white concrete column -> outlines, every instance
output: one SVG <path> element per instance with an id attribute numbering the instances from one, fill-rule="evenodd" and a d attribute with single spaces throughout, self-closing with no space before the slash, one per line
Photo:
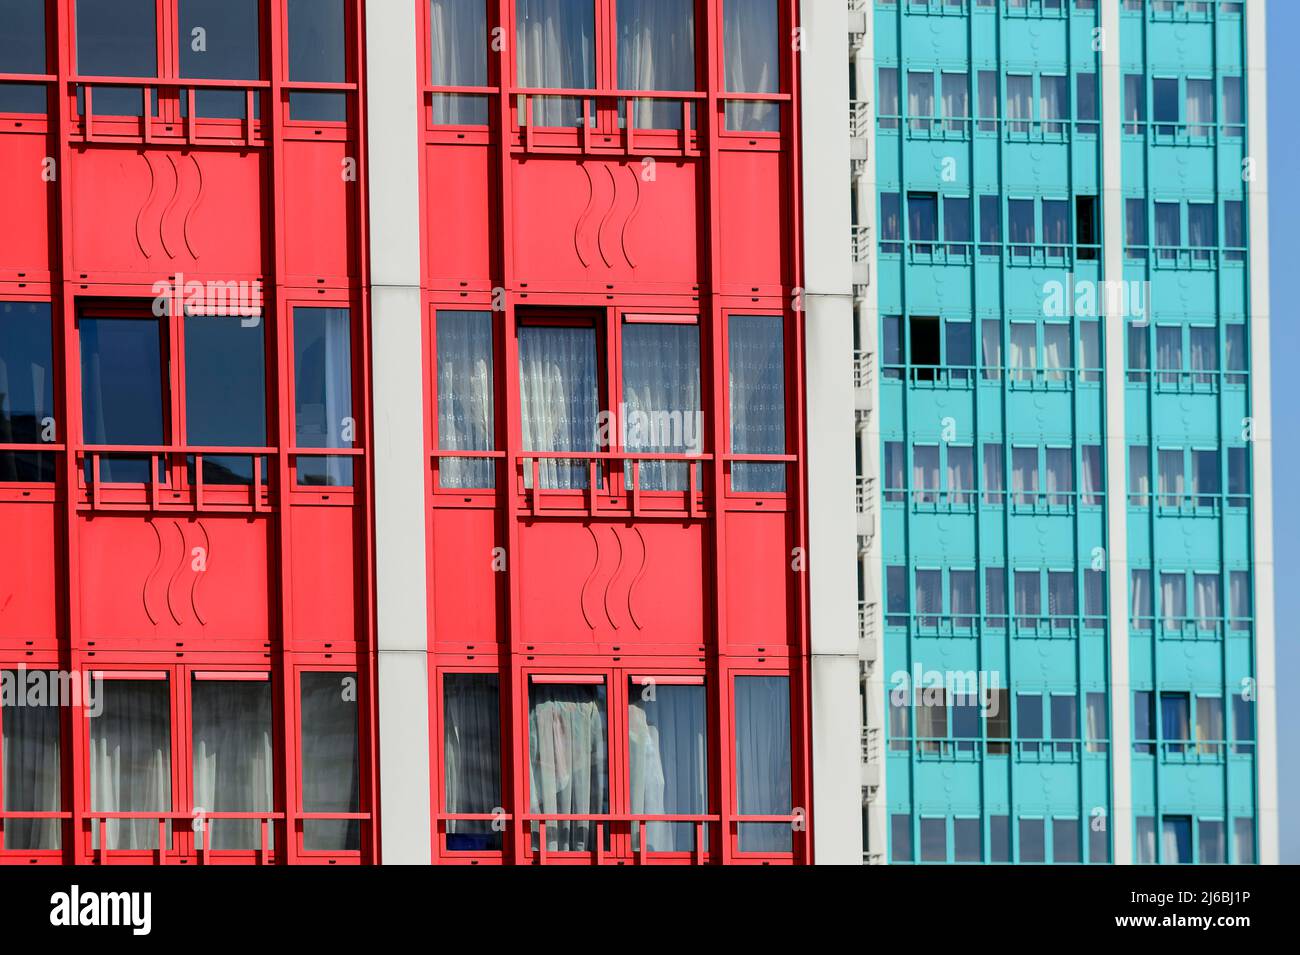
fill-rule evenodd
<path id="1" fill-rule="evenodd" d="M 813 769 L 813 857 L 818 864 L 861 864 L 861 799 L 860 776 L 861 718 L 858 677 L 853 354 L 853 312 L 848 181 L 850 167 L 848 113 L 848 8 L 844 0 L 802 0 L 801 100 L 803 164 L 804 316 L 806 350 L 809 537 L 808 563 L 811 613 Z"/>
<path id="2" fill-rule="evenodd" d="M 1274 651 L 1275 628 L 1273 539 L 1270 338 L 1266 49 L 1267 45 L 1266 0 L 1246 0 L 1246 94 L 1248 101 L 1248 155 L 1254 165 L 1254 178 L 1247 182 L 1249 226 L 1249 313 L 1251 411 L 1253 417 L 1252 464 L 1254 622 L 1257 692 L 1258 860 L 1266 865 L 1279 863 L 1277 755 L 1277 686 Z"/>
<path id="3" fill-rule="evenodd" d="M 421 274 L 419 207 L 419 101 L 415 3 L 384 2 L 365 4 L 368 164 L 374 437 L 373 441 L 378 665 L 378 737 L 380 856 L 384 864 L 429 864 L 431 857 L 431 829 L 427 607 L 424 476 L 426 471 L 423 400 Z"/>
<path id="4" fill-rule="evenodd" d="M 1112 791 L 1108 824 L 1111 831 L 1113 861 L 1117 864 L 1133 863 L 1133 821 L 1131 765 L 1131 699 L 1129 649 L 1129 564 L 1127 546 L 1127 444 L 1125 410 L 1125 366 L 1126 316 L 1108 314 L 1105 319 L 1106 448 L 1108 633 L 1110 644 L 1110 748 Z M 1120 49 L 1120 0 L 1103 0 L 1101 7 L 1102 49 L 1101 53 L 1103 254 L 1104 280 L 1117 283 L 1123 279 L 1124 253 L 1124 213 L 1121 140 L 1122 131 Z M 1084 807 L 1085 817 L 1090 820 L 1091 807 Z"/>

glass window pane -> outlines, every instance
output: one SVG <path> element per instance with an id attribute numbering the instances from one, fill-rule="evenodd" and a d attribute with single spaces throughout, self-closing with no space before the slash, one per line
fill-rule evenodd
<path id="1" fill-rule="evenodd" d="M 440 450 L 477 451 L 495 449 L 495 386 L 492 312 L 438 311 L 436 321 L 436 379 L 438 415 L 438 446 Z M 490 458 L 440 458 L 438 477 L 440 485 L 447 488 L 495 488 L 495 464 Z"/>
<path id="2" fill-rule="evenodd" d="M 950 243 L 961 243 L 957 245 L 949 245 L 949 254 L 966 255 L 966 246 L 971 242 L 972 230 L 969 198 L 944 198 L 944 239 Z"/>
<path id="3" fill-rule="evenodd" d="M 1051 736 L 1054 741 L 1054 749 L 1059 753 L 1071 753 L 1075 752 L 1074 741 L 1079 737 L 1077 696 L 1070 694 L 1053 694 L 1050 699 Z M 1057 861 L 1066 861 L 1058 858 Z"/>
<path id="4" fill-rule="evenodd" d="M 1101 692 L 1089 692 L 1086 696 L 1086 718 L 1087 722 L 1086 735 L 1089 742 L 1087 748 L 1089 752 L 1096 752 L 1103 753 L 1107 751 L 1107 742 L 1109 737 L 1107 699 L 1106 694 Z"/>
<path id="5" fill-rule="evenodd" d="M 1196 137 L 1208 137 L 1212 134 L 1214 118 L 1214 87 L 1213 80 L 1188 78 L 1186 82 L 1186 111 L 1189 135 Z"/>
<path id="6" fill-rule="evenodd" d="M 445 674 L 443 681 L 443 754 L 445 811 L 454 814 L 494 814 L 502 809 L 499 679 L 496 674 L 476 673 Z M 448 820 L 446 824 L 446 847 L 448 851 L 495 851 L 502 849 L 503 835 L 493 820 Z"/>
<path id="7" fill-rule="evenodd" d="M 984 447 L 983 464 L 984 469 L 983 480 L 985 490 L 984 503 L 990 505 L 997 506 L 1002 504 L 1005 491 L 1005 466 L 1003 445 L 999 443 L 986 443 Z"/>
<path id="8" fill-rule="evenodd" d="M 1023 818 L 1019 821 L 1019 863 L 1040 863 L 1045 861 L 1045 821 L 1041 819 L 1029 819 Z"/>
<path id="9" fill-rule="evenodd" d="M 780 91 L 780 47 L 779 8 L 776 0 L 724 0 L 723 11 L 725 89 L 730 92 L 775 94 Z M 728 102 L 726 106 L 726 126 L 728 130 L 762 131 L 775 132 L 781 129 L 780 106 L 774 103 Z"/>
<path id="10" fill-rule="evenodd" d="M 595 87 L 595 9 L 592 0 L 516 0 L 517 50 L 517 75 L 522 86 L 532 88 L 585 89 Z M 533 125 L 557 127 L 582 125 L 583 101 L 577 97 L 534 97 L 532 119 Z M 523 123 L 525 104 L 521 96 L 517 106 Z M 590 112 L 594 120 L 594 104 Z"/>
<path id="11" fill-rule="evenodd" d="M 1173 135 L 1180 116 L 1179 97 L 1179 80 L 1170 78 L 1156 78 L 1152 80 L 1153 102 L 1153 119 L 1157 126 L 1157 133 L 1161 135 Z"/>
<path id="12" fill-rule="evenodd" d="M 1065 200 L 1045 199 L 1042 202 L 1043 230 L 1043 241 L 1056 248 L 1049 250 L 1056 254 L 1063 254 L 1066 250 L 1060 247 L 1067 246 L 1072 243 L 1069 202 Z"/>
<path id="13" fill-rule="evenodd" d="M 258 0 L 179 0 L 178 43 L 180 76 L 207 79 L 257 80 L 261 77 L 260 64 L 261 60 Z M 194 108 L 199 116 L 222 118 L 246 118 L 246 90 L 197 90 Z M 188 101 L 182 93 L 182 116 L 188 108 Z M 255 98 L 255 116 L 261 98 Z"/>
<path id="14" fill-rule="evenodd" d="M 739 815 L 784 815 L 792 812 L 792 786 L 789 681 L 788 677 L 737 676 L 734 683 L 737 806 Z M 792 828 L 790 823 L 741 823 L 739 827 L 739 846 L 741 851 L 786 853 L 792 851 Z"/>
<path id="15" fill-rule="evenodd" d="M 431 62 L 430 67 L 431 86 L 483 87 L 488 85 L 488 49 L 487 0 L 429 0 Z M 432 122 L 441 125 L 487 125 L 489 113 L 488 97 L 457 94 L 435 94 L 432 98 Z"/>
<path id="16" fill-rule="evenodd" d="M 1233 860 L 1235 864 L 1249 865 L 1256 864 L 1255 854 L 1254 821 L 1250 818 L 1240 818 L 1233 821 Z"/>
<path id="17" fill-rule="evenodd" d="M 300 699 L 302 809 L 308 813 L 355 813 L 360 812 L 357 677 L 355 673 L 339 672 L 305 672 L 301 674 Z M 360 825 L 357 819 L 321 819 L 303 821 L 303 847 L 309 851 L 354 851 L 360 849 Z"/>
<path id="18" fill-rule="evenodd" d="M 954 834 L 954 862 L 982 862 L 982 845 L 981 820 L 958 818 L 953 820 Z"/>
<path id="19" fill-rule="evenodd" d="M 1081 73 L 1076 75 L 1076 89 L 1077 93 L 1076 106 L 1078 124 L 1078 131 L 1082 134 L 1094 135 L 1098 132 L 1097 78 L 1095 73 Z"/>
<path id="20" fill-rule="evenodd" d="M 156 77 L 158 73 L 155 0 L 76 0 L 76 59 L 78 72 L 84 76 L 136 77 Z M 142 93 L 139 88 L 94 88 L 92 110 L 95 115 L 142 116 Z"/>
<path id="21" fill-rule="evenodd" d="M 881 241 L 880 250 L 882 254 L 898 254 L 901 250 L 901 246 L 897 244 L 902 238 L 901 209 L 901 201 L 898 193 L 882 192 L 880 196 L 880 235 Z"/>
<path id="22" fill-rule="evenodd" d="M 42 74 L 46 72 L 47 62 L 45 0 L 0 0 L 0 22 L 6 26 L 0 33 L 0 73 L 19 73 Z M 46 87 L 42 85 L 0 83 L 0 112 L 45 113 L 47 106 Z"/>
<path id="23" fill-rule="evenodd" d="M 1009 75 L 1006 77 L 1007 89 L 1005 114 L 1007 121 L 1006 127 L 1010 133 L 1024 134 L 1029 132 L 1033 111 L 1033 77 L 1025 75 Z"/>
<path id="24" fill-rule="evenodd" d="M 891 861 L 897 863 L 913 862 L 911 830 L 911 816 L 906 814 L 891 814 L 890 819 L 890 827 Z"/>
<path id="25" fill-rule="evenodd" d="M 352 448 L 356 431 L 352 399 L 351 325 L 350 312 L 347 308 L 313 308 L 295 307 L 294 312 L 294 353 L 296 442 L 298 448 Z M 297 480 L 300 485 L 335 486 L 353 486 L 353 462 L 349 457 L 303 456 L 297 458 Z"/>
<path id="26" fill-rule="evenodd" d="M 989 818 L 990 826 L 990 862 L 1011 862 L 1010 818 L 1006 815 L 994 815 Z"/>
<path id="27" fill-rule="evenodd" d="M 185 318 L 186 408 L 187 442 L 193 446 L 263 447 L 267 440 L 264 331 L 264 323 L 250 325 L 237 318 L 190 315 Z M 250 484 L 253 479 L 253 466 L 261 460 L 250 457 L 210 456 L 203 459 L 204 482 L 218 484 Z"/>
<path id="28" fill-rule="evenodd" d="M 1152 691 L 1134 691 L 1133 729 L 1134 739 L 1138 741 L 1149 741 L 1154 740 L 1155 736 L 1153 707 L 1154 703 Z M 1151 752 L 1150 746 L 1135 747 L 1136 751 L 1147 753 Z"/>
<path id="29" fill-rule="evenodd" d="M 160 322 L 155 318 L 103 318 L 83 315 L 78 323 L 81 359 L 84 441 L 90 445 L 137 445 L 160 446 L 164 441 L 164 397 L 161 377 L 162 361 Z M 148 459 L 106 456 L 100 460 L 100 480 L 107 482 L 145 482 L 149 480 Z M 88 474 L 92 465 L 88 458 L 86 466 Z"/>
<path id="30" fill-rule="evenodd" d="M 603 684 L 532 684 L 530 688 L 529 732 L 530 754 L 529 794 L 531 814 L 602 815 L 609 812 L 606 688 Z M 570 821 L 546 821 L 546 851 L 594 852 L 597 823 L 589 818 Z M 539 847 L 538 825 L 533 823 L 533 848 Z"/>
<path id="31" fill-rule="evenodd" d="M 1148 816 L 1138 816 L 1135 821 L 1136 837 L 1135 855 L 1137 864 L 1156 864 L 1155 818 Z"/>
<path id="32" fill-rule="evenodd" d="M 1011 243 L 1031 245 L 1035 243 L 1035 218 L 1034 199 L 1009 199 L 1008 203 L 1009 219 L 1009 238 Z M 1028 255 L 1030 250 L 1024 245 L 1020 245 L 1014 250 L 1016 255 Z"/>
<path id="33" fill-rule="evenodd" d="M 89 768 L 91 788 L 91 809 L 95 812 L 170 812 L 172 808 L 171 723 L 169 680 L 102 680 L 99 689 L 101 701 L 98 715 L 89 715 Z M 108 850 L 145 850 L 158 848 L 159 819 L 108 819 L 106 833 Z M 94 823 L 92 845 L 99 848 L 99 822 Z M 166 825 L 169 848 L 171 839 L 171 822 Z"/>
<path id="34" fill-rule="evenodd" d="M 1018 693 L 1016 699 L 1017 704 L 1016 717 L 1017 722 L 1016 739 L 1024 741 L 1020 748 L 1023 753 L 1038 753 L 1044 734 L 1042 701 L 1041 694 Z"/>
<path id="35" fill-rule="evenodd" d="M 932 119 L 936 114 L 935 105 L 934 73 L 926 69 L 925 71 L 909 71 L 907 75 L 908 97 L 907 109 L 910 117 L 909 125 L 912 130 L 928 131 L 931 127 Z"/>
<path id="36" fill-rule="evenodd" d="M 998 110 L 998 72 L 990 70 L 981 70 L 978 74 L 979 117 L 978 128 L 980 132 L 995 132 L 997 128 Z"/>
<path id="37" fill-rule="evenodd" d="M 920 823 L 921 861 L 926 862 L 947 862 L 947 843 L 946 818 L 921 818 Z"/>
<path id="38" fill-rule="evenodd" d="M 1145 76 L 1141 74 L 1126 74 L 1123 79 L 1124 91 L 1124 115 L 1125 123 L 1124 132 L 1131 134 L 1140 134 L 1143 130 L 1142 124 L 1145 120 Z"/>
<path id="39" fill-rule="evenodd" d="M 969 101 L 968 78 L 966 73 L 942 72 L 941 77 L 941 89 L 943 114 L 946 119 L 944 126 L 947 131 L 957 133 L 964 133 L 967 127 L 966 120 L 969 116 Z"/>
<path id="40" fill-rule="evenodd" d="M 288 65 L 290 82 L 338 83 L 347 82 L 346 22 L 345 0 L 287 0 Z M 309 122 L 347 121 L 347 94 L 339 92 L 290 92 L 290 119 Z"/>
<path id="41" fill-rule="evenodd" d="M 194 812 L 270 812 L 274 810 L 275 765 L 272 728 L 272 687 L 269 679 L 260 681 L 242 680 L 194 680 L 191 685 L 193 750 L 192 759 Z M 196 844 L 215 850 L 254 850 L 262 848 L 262 824 L 260 820 L 206 820 L 196 834 Z M 267 821 L 267 848 L 274 848 L 274 824 Z"/>
<path id="42" fill-rule="evenodd" d="M 707 702 L 704 685 L 671 685 L 646 682 L 629 686 L 629 777 L 631 813 L 650 815 L 702 815 L 708 812 L 708 754 L 706 722 Z M 644 827 L 647 852 L 685 852 L 695 850 L 695 825 L 690 822 L 649 822 Z M 633 829 L 633 850 L 638 847 L 638 830 Z"/>
<path id="43" fill-rule="evenodd" d="M 696 89 L 694 0 L 622 0 L 617 6 L 618 49 L 617 53 L 619 89 L 687 91 Z M 645 129 L 680 129 L 682 124 L 682 102 L 670 100 L 638 100 L 635 106 L 635 127 Z"/>
<path id="44" fill-rule="evenodd" d="M 1231 138 L 1241 138 L 1244 132 L 1243 128 L 1244 118 L 1241 76 L 1224 76 L 1223 81 L 1223 123 L 1225 124 L 1224 135 Z"/>
<path id="45" fill-rule="evenodd" d="M 1181 244 L 1181 205 L 1176 202 L 1155 202 L 1156 243 L 1162 258 L 1176 257 L 1177 249 Z"/>
<path id="46" fill-rule="evenodd" d="M 621 426 L 626 450 L 660 454 L 699 454 L 702 450 L 702 403 L 700 383 L 699 328 L 694 324 L 626 323 L 623 328 L 623 374 L 624 388 Z M 640 487 L 645 490 L 686 490 L 689 485 L 688 464 L 662 461 L 642 461 L 638 463 Z M 627 463 L 625 483 L 632 487 L 633 465 Z M 703 472 L 696 466 L 697 489 Z"/>
<path id="47" fill-rule="evenodd" d="M 64 701 L 45 692 L 46 688 L 59 685 L 57 672 L 20 669 L 3 673 L 4 683 L 15 691 L 2 695 L 0 716 L 0 755 L 3 759 L 3 808 L 5 812 L 58 812 L 62 809 L 60 703 Z M 4 819 L 4 849 L 9 850 L 55 850 L 61 847 L 61 822 L 56 819 L 11 819 Z"/>
<path id="48" fill-rule="evenodd" d="M 599 409 L 595 329 L 590 326 L 571 327 L 524 325 L 518 331 L 522 434 L 523 449 L 542 452 L 576 452 L 596 450 Z M 585 459 L 538 459 L 542 488 L 587 488 L 589 481 L 589 461 Z M 525 460 L 525 485 L 532 487 L 532 461 Z"/>
<path id="49" fill-rule="evenodd" d="M 1107 820 L 1103 816 L 1100 821 L 1102 827 L 1098 828 L 1095 824 L 1097 819 L 1091 821 L 1089 827 L 1089 848 L 1088 863 L 1103 864 L 1110 862 L 1110 845 L 1106 826 Z"/>
<path id="50" fill-rule="evenodd" d="M 786 453 L 785 380 L 783 321 L 779 316 L 733 316 L 729 320 L 729 359 L 731 450 L 733 454 L 756 455 L 782 455 Z M 732 489 L 739 492 L 781 492 L 786 489 L 785 464 L 735 462 L 731 473 Z"/>
<path id="51" fill-rule="evenodd" d="M 1080 863 L 1079 826 L 1079 819 L 1052 819 L 1053 862 L 1057 863 Z"/>
<path id="52" fill-rule="evenodd" d="M 1192 820 L 1188 817 L 1165 817 L 1162 821 L 1162 847 L 1164 864 L 1189 864 L 1193 862 L 1192 853 Z"/>
<path id="53" fill-rule="evenodd" d="M 37 452 L 5 452 L 2 446 L 7 443 L 32 444 L 59 440 L 54 411 L 54 378 L 52 356 L 52 329 L 51 308 L 48 303 L 0 302 L 0 482 L 46 482 L 55 480 L 55 455 Z"/>
<path id="54" fill-rule="evenodd" d="M 1043 121 L 1043 131 L 1050 134 L 1061 134 L 1065 128 L 1065 120 L 1068 120 L 1070 107 L 1067 76 L 1041 75 L 1040 80 L 1040 117 Z"/>
<path id="55" fill-rule="evenodd" d="M 881 129 L 897 129 L 900 112 L 898 70 L 894 67 L 880 67 L 878 73 L 878 111 L 879 125 Z"/>

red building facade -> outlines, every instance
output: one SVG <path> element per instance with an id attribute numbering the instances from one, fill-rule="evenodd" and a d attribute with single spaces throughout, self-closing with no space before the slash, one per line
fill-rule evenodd
<path id="1" fill-rule="evenodd" d="M 426 472 L 422 533 L 426 557 L 428 709 L 402 718 L 428 722 L 431 859 L 471 863 L 808 862 L 811 795 L 796 7 L 791 0 L 686 0 L 680 3 L 406 0 L 415 3 L 418 45 L 420 281 Z M 388 371 L 371 333 L 371 265 L 382 241 L 371 233 L 368 157 L 389 146 L 367 115 L 367 4 L 358 0 L 7 1 L 18 39 L 0 46 L 0 170 L 9 218 L 0 235 L 0 412 L 0 663 L 14 691 L 0 711 L 2 861 L 351 863 L 380 861 L 385 728 L 378 717 L 377 606 L 371 387 Z M 33 687 L 91 688 L 62 707 Z"/>

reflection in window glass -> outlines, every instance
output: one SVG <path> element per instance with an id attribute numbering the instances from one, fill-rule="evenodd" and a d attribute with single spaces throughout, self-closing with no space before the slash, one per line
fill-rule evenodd
<path id="1" fill-rule="evenodd" d="M 347 308 L 312 308 L 298 307 L 293 310 L 294 330 L 296 446 L 300 448 L 351 448 L 355 437 L 352 400 L 351 336 L 350 313 Z M 353 482 L 353 461 L 343 456 L 302 456 L 297 458 L 297 480 L 300 485 L 351 486 Z"/>
<path id="2" fill-rule="evenodd" d="M 786 815 L 792 813 L 791 737 L 788 677 L 739 676 L 734 681 L 737 808 L 740 815 Z M 739 824 L 739 847 L 742 852 L 792 852 L 792 828 L 790 823 L 743 823 Z"/>
<path id="3" fill-rule="evenodd" d="M 661 815 L 701 815 L 707 813 L 708 787 L 705 686 L 701 685 L 638 684 L 634 682 L 629 685 L 629 781 L 632 814 Z M 644 825 L 647 852 L 693 851 L 696 847 L 694 823 L 651 822 Z M 633 849 L 637 848 L 637 830 L 633 828 Z"/>
<path id="4" fill-rule="evenodd" d="M 272 734 L 272 695 L 270 679 L 264 680 L 196 680 L 191 684 L 192 706 L 194 808 L 213 812 L 271 812 L 274 808 L 274 762 Z M 240 820 L 208 820 L 202 830 L 196 831 L 196 844 L 214 850 L 254 850 L 262 848 L 261 820 Z M 274 847 L 274 826 L 267 825 L 267 847 Z"/>
<path id="5" fill-rule="evenodd" d="M 729 320 L 729 356 L 731 450 L 733 454 L 754 455 L 782 455 L 786 453 L 783 321 L 780 316 L 733 316 Z M 785 490 L 785 464 L 735 462 L 731 469 L 732 490 L 742 492 L 780 492 Z"/>
<path id="6" fill-rule="evenodd" d="M 445 812 L 455 814 L 492 814 L 502 806 L 500 732 L 499 677 L 495 674 L 446 674 L 443 684 L 444 703 L 443 746 Z M 493 829 L 493 820 L 449 820 L 446 824 L 446 846 L 449 851 L 489 851 L 502 849 L 502 833 Z"/>
<path id="7" fill-rule="evenodd" d="M 1192 851 L 1192 821 L 1190 817 L 1183 816 L 1163 817 L 1161 826 L 1162 836 L 1163 864 L 1189 864 L 1193 862 Z"/>
<path id="8" fill-rule="evenodd" d="M 594 0 L 516 0 L 517 44 L 517 76 L 519 84 L 526 88 L 587 89 L 595 87 L 595 17 Z M 582 100 L 574 97 L 545 96 L 532 98 L 532 123 L 537 126 L 573 127 L 582 125 L 583 110 Z M 519 121 L 522 125 L 525 118 L 525 104 L 522 95 L 518 101 Z"/>
<path id="9" fill-rule="evenodd" d="M 618 85 L 620 89 L 682 91 L 696 89 L 694 0 L 622 0 L 617 5 L 618 51 Z M 680 129 L 682 124 L 682 102 L 669 100 L 637 100 L 634 109 L 634 126 L 643 129 Z"/>
<path id="10" fill-rule="evenodd" d="M 164 441 L 164 407 L 160 324 L 157 319 L 82 317 L 78 322 L 81 358 L 83 437 L 87 445 L 162 445 Z M 100 461 L 100 481 L 143 483 L 149 481 L 149 458 L 106 455 Z M 91 472 L 91 461 L 87 457 L 87 474 Z"/>
<path id="11" fill-rule="evenodd" d="M 438 412 L 438 447 L 442 450 L 492 450 L 495 446 L 495 411 L 492 312 L 438 311 L 436 323 L 436 381 Z M 495 464 L 488 458 L 442 458 L 439 462 L 439 484 L 447 488 L 495 488 Z"/>
<path id="12" fill-rule="evenodd" d="M 662 454 L 697 454 L 701 451 L 702 411 L 700 380 L 699 329 L 695 324 L 626 323 L 623 328 L 623 373 L 624 389 L 622 415 L 626 450 Z M 638 465 L 640 487 L 644 490 L 686 490 L 689 482 L 688 465 L 676 462 L 642 461 Z M 629 461 L 625 480 L 628 487 L 632 486 L 632 465 Z M 697 489 L 699 485 L 700 470 L 697 465 Z"/>
<path id="13" fill-rule="evenodd" d="M 356 673 L 338 672 L 305 672 L 301 674 L 300 698 L 302 810 L 307 813 L 359 813 L 359 748 Z M 360 821 L 355 819 L 317 819 L 303 821 L 303 847 L 309 851 L 355 851 L 360 849 Z"/>
<path id="14" fill-rule="evenodd" d="M 156 77 L 158 73 L 157 33 L 155 0 L 76 0 L 76 36 L 77 70 L 83 76 L 138 77 Z M 140 89 L 96 87 L 92 92 L 93 104 L 92 111 L 95 115 L 138 116 L 142 114 L 142 93 Z"/>
<path id="15" fill-rule="evenodd" d="M 341 83 L 347 81 L 346 24 L 344 0 L 287 0 L 288 65 L 290 82 Z M 290 119 L 312 122 L 333 121 L 342 122 L 347 120 L 347 95 L 340 92 L 290 92 Z"/>
<path id="16" fill-rule="evenodd" d="M 15 689 L 14 700 L 6 693 L 0 713 L 0 755 L 3 759 L 3 811 L 8 812 L 57 812 L 61 810 L 61 751 L 60 708 L 56 700 L 36 697 L 29 688 L 58 685 L 55 672 L 18 670 L 4 673 L 4 681 Z M 52 850 L 61 848 L 61 822 L 56 819 L 31 819 L 9 818 L 4 821 L 4 849 L 9 850 Z"/>
<path id="17" fill-rule="evenodd" d="M 260 78 L 260 40 L 258 0 L 179 0 L 178 44 L 180 77 L 209 79 L 255 80 Z M 197 90 L 195 97 L 195 109 L 198 116 L 218 118 L 246 118 L 246 90 Z M 182 90 L 181 104 L 182 116 L 188 110 L 188 100 Z M 261 97 L 254 97 L 254 112 L 257 116 Z"/>
<path id="18" fill-rule="evenodd" d="M 529 784 L 530 814 L 599 815 L 609 813 L 609 774 L 607 744 L 606 687 L 602 684 L 547 684 L 534 682 L 530 688 L 529 720 L 530 766 Z M 596 820 L 584 818 L 576 820 L 548 820 L 545 828 L 547 852 L 593 852 L 596 847 Z M 533 848 L 539 847 L 538 822 L 533 822 Z"/>
<path id="19" fill-rule="evenodd" d="M 543 452 L 588 452 L 597 450 L 599 406 L 595 329 L 591 326 L 522 325 L 518 333 L 522 441 L 524 450 Z M 540 459 L 538 464 L 542 488 L 574 489 L 585 488 L 589 485 L 589 459 Z M 532 487 L 532 460 L 525 459 L 525 486 Z"/>
<path id="20" fill-rule="evenodd" d="M 231 317 L 187 316 L 185 321 L 186 407 L 187 442 L 193 446 L 260 447 L 266 445 L 266 421 L 265 359 L 262 321 L 253 326 Z M 214 456 L 203 458 L 203 478 L 206 484 L 247 484 L 252 482 L 254 464 L 261 468 L 261 458 Z"/>
<path id="21" fill-rule="evenodd" d="M 171 723 L 169 682 L 165 680 L 107 679 L 98 686 L 101 702 L 99 715 L 89 716 L 89 768 L 92 812 L 170 812 L 172 808 Z M 154 818 L 108 819 L 106 826 L 107 850 L 158 850 L 159 820 Z M 93 824 L 92 847 L 99 848 L 100 824 Z M 168 820 L 166 832 L 170 848 L 172 823 Z"/>
<path id="22" fill-rule="evenodd" d="M 724 40 L 725 90 L 735 93 L 773 94 L 780 91 L 780 65 L 779 12 L 776 0 L 724 0 Z M 781 125 L 779 104 L 774 103 L 730 101 L 726 103 L 726 129 L 758 132 L 778 132 Z"/>
<path id="23" fill-rule="evenodd" d="M 0 34 L 0 73 L 13 73 L 42 74 L 46 72 L 47 60 L 44 0 L 0 0 L 0 23 L 5 24 Z M 47 110 L 46 89 L 44 85 L 0 83 L 0 112 L 43 113 Z"/>
<path id="24" fill-rule="evenodd" d="M 438 86 L 483 87 L 488 85 L 488 36 L 486 0 L 429 0 L 431 65 L 430 72 L 431 85 Z M 438 125 L 487 125 L 489 104 L 485 96 L 460 94 L 435 94 L 432 98 L 432 121 Z"/>
<path id="25" fill-rule="evenodd" d="M 3 444 L 35 444 L 59 439 L 54 414 L 51 307 L 48 303 L 0 302 L 0 482 L 46 482 L 54 480 L 54 455 L 38 452 L 3 451 Z"/>

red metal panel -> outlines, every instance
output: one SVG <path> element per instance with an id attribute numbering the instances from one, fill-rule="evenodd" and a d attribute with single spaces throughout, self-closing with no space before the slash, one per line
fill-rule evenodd
<path id="1" fill-rule="evenodd" d="M 51 224 L 57 183 L 50 180 L 57 171 L 46 158 L 50 156 L 50 138 L 42 133 L 6 129 L 7 123 L 0 126 L 0 182 L 4 183 L 5 228 L 0 229 L 0 278 L 21 276 L 34 281 L 48 279 L 51 269 Z"/>
<path id="2" fill-rule="evenodd" d="M 428 224 L 424 233 L 427 282 L 441 288 L 490 289 L 493 272 L 493 156 L 488 146 L 462 144 L 453 146 L 429 145 L 425 151 L 425 182 L 429 184 L 424 194 L 425 220 Z"/>
<path id="3" fill-rule="evenodd" d="M 56 636 L 59 605 L 58 568 L 60 564 L 58 549 L 59 510 L 53 503 L 1 503 L 0 508 L 0 539 L 8 543 L 0 549 L 0 646 L 53 645 Z"/>
<path id="4" fill-rule="evenodd" d="M 346 180 L 348 159 L 355 161 L 357 150 L 343 141 L 287 140 L 283 144 L 284 175 L 282 185 L 285 268 L 288 277 L 305 285 L 327 280 L 338 286 L 357 274 L 358 252 L 355 239 L 359 214 L 356 185 Z"/>
<path id="5" fill-rule="evenodd" d="M 432 522 L 432 563 L 429 570 L 432 634 L 438 645 L 443 648 L 466 647 L 494 653 L 501 636 L 503 575 L 495 556 L 497 516 L 491 509 L 436 509 Z"/>
<path id="6" fill-rule="evenodd" d="M 294 639 L 296 643 L 316 646 L 331 643 L 344 647 L 357 640 L 357 575 L 359 560 L 354 530 L 356 517 L 352 507 L 298 505 L 290 509 L 290 535 L 294 544 L 291 569 Z"/>

